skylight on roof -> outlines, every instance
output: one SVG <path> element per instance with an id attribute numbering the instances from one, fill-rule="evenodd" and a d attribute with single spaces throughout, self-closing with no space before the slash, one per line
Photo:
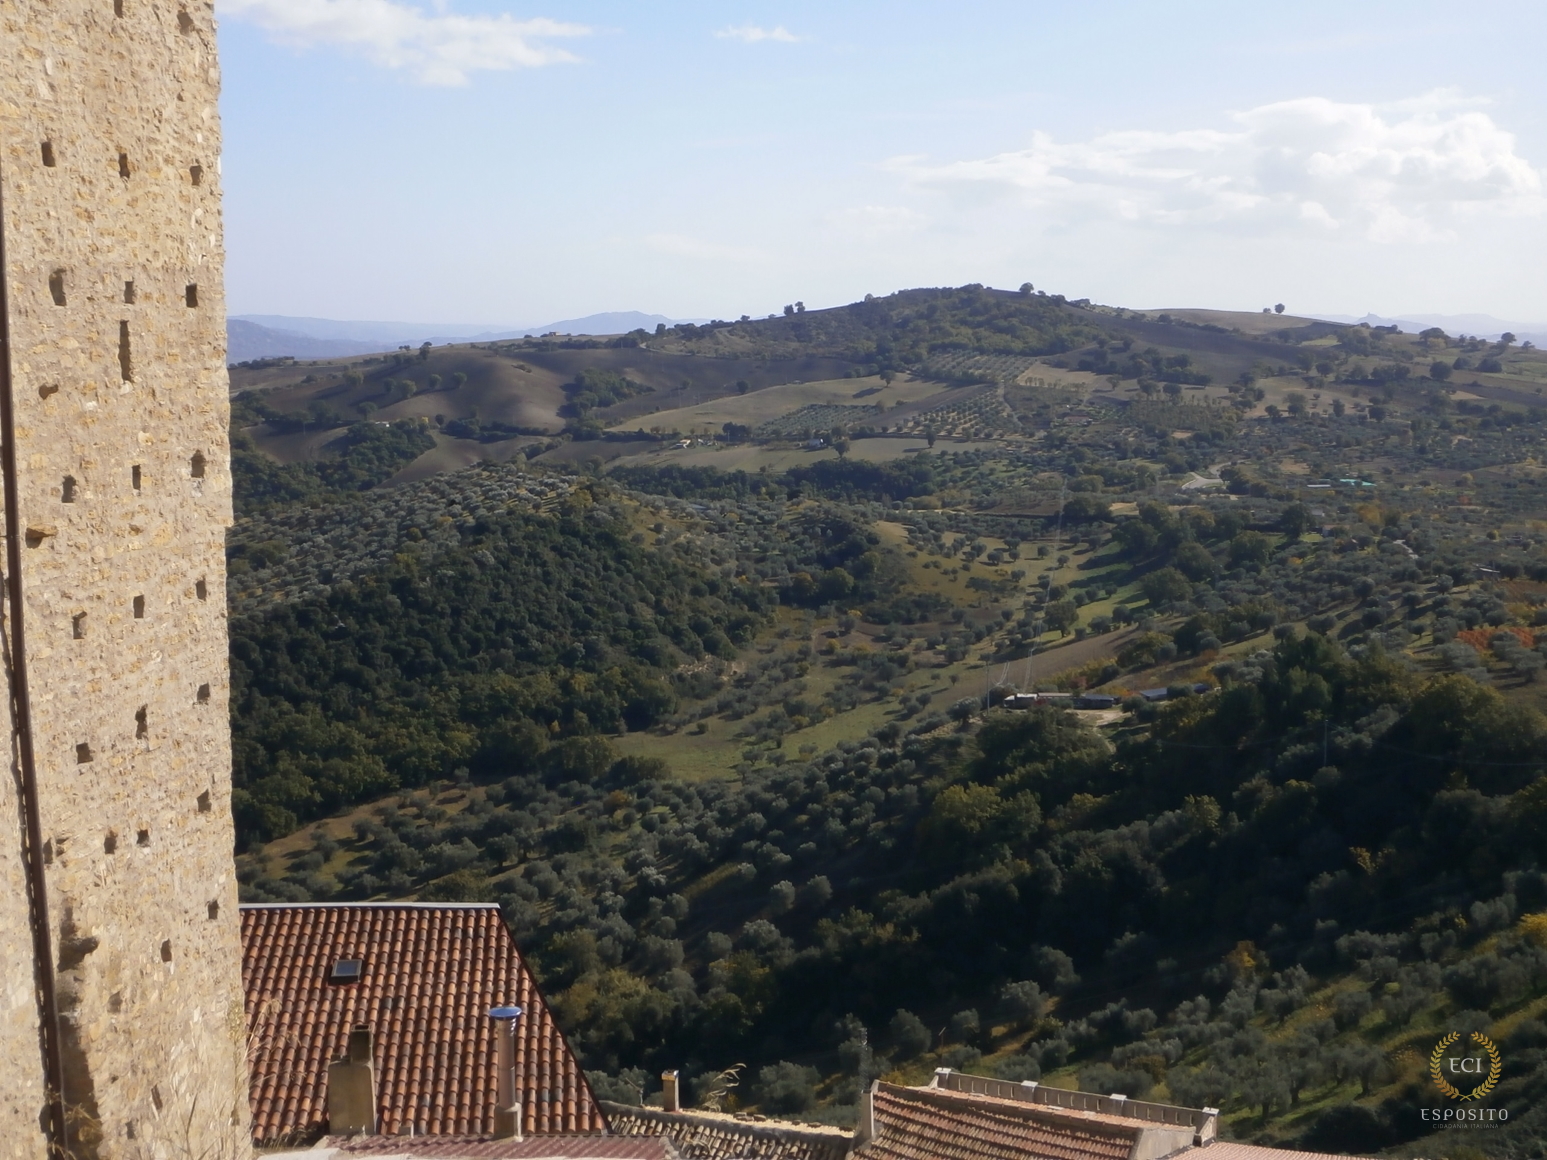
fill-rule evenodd
<path id="1" fill-rule="evenodd" d="M 362 972 L 362 960 L 354 959 L 341 959 L 336 961 L 330 974 L 329 981 L 334 984 L 359 982 Z"/>

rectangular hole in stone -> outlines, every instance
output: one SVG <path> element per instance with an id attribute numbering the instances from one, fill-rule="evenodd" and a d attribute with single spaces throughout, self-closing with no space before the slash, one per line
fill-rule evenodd
<path id="1" fill-rule="evenodd" d="M 163 940 L 160 950 L 160 954 L 162 962 L 171 962 L 173 957 L 172 952 L 172 945 L 170 940 Z"/>
<path id="2" fill-rule="evenodd" d="M 105 854 L 112 854 L 116 852 L 118 838 L 116 832 L 110 831 L 105 835 L 103 845 Z"/>
<path id="3" fill-rule="evenodd" d="M 138 829 L 136 837 L 136 844 L 141 847 L 148 847 L 150 843 L 150 834 L 148 829 Z"/>
<path id="4" fill-rule="evenodd" d="M 108 1006 L 111 1013 L 120 1013 L 123 1005 L 122 992 L 116 991 L 110 995 Z"/>
<path id="5" fill-rule="evenodd" d="M 66 306 L 66 297 L 64 283 L 65 271 L 61 268 L 53 271 L 49 278 L 49 290 L 55 305 L 61 307 Z"/>
<path id="6" fill-rule="evenodd" d="M 125 0 L 113 0 L 113 8 L 115 17 L 123 18 L 125 10 Z"/>
<path id="7" fill-rule="evenodd" d="M 207 600 L 208 592 L 208 587 L 206 581 L 202 578 L 196 581 L 195 586 L 196 597 L 201 601 Z"/>
<path id="8" fill-rule="evenodd" d="M 136 464 L 131 466 L 132 489 L 137 492 L 141 490 L 142 484 L 142 470 L 141 465 Z"/>
<path id="9" fill-rule="evenodd" d="M 142 595 L 136 595 L 132 601 L 132 605 L 133 617 L 137 619 L 144 618 L 145 612 L 145 597 Z"/>
<path id="10" fill-rule="evenodd" d="M 45 167 L 56 167 L 56 161 L 53 147 L 51 141 L 44 140 L 41 144 L 41 148 L 42 162 Z"/>
<path id="11" fill-rule="evenodd" d="M 76 745 L 76 759 L 78 764 L 91 763 L 94 759 L 93 754 L 89 743 L 81 742 Z"/>
<path id="12" fill-rule="evenodd" d="M 136 728 L 135 735 L 136 739 L 144 739 L 148 737 L 148 706 L 141 706 L 136 712 L 135 716 Z"/>
<path id="13" fill-rule="evenodd" d="M 200 186 L 202 183 L 203 169 L 201 165 L 197 164 L 193 164 L 189 168 L 190 181 L 193 186 Z"/>
<path id="14" fill-rule="evenodd" d="M 207 906 L 208 920 L 217 920 L 219 916 L 220 908 L 218 901 L 210 901 Z"/>
<path id="15" fill-rule="evenodd" d="M 130 166 L 129 157 L 126 152 L 120 152 L 118 156 L 118 170 L 120 178 L 127 179 L 130 177 Z"/>
<path id="16" fill-rule="evenodd" d="M 185 35 L 190 34 L 195 26 L 192 18 L 186 10 L 180 9 L 177 16 L 179 31 Z"/>
<path id="17" fill-rule="evenodd" d="M 188 308 L 195 308 L 198 306 L 198 289 L 197 284 L 187 284 L 185 287 L 185 303 Z"/>
<path id="18" fill-rule="evenodd" d="M 134 304 L 136 298 L 135 283 L 131 280 L 124 281 L 123 300 L 126 304 Z"/>
<path id="19" fill-rule="evenodd" d="M 203 478 L 205 474 L 206 460 L 202 452 L 195 452 L 190 461 L 191 478 Z"/>
<path id="20" fill-rule="evenodd" d="M 39 386 L 38 392 L 41 399 L 46 399 L 59 391 L 59 386 L 56 382 L 52 384 L 43 384 Z"/>
<path id="21" fill-rule="evenodd" d="M 162 1097 L 158 1086 L 153 1086 L 151 1090 L 152 1102 L 156 1111 L 162 1111 L 164 1106 Z M 163 944 L 164 956 L 164 961 L 169 961 L 170 957 L 170 941 Z"/>
<path id="22" fill-rule="evenodd" d="M 206 790 L 198 795 L 197 799 L 197 806 L 198 812 L 207 813 L 211 811 L 212 802 L 210 793 Z"/>
<path id="23" fill-rule="evenodd" d="M 63 503 L 72 504 L 76 501 L 77 482 L 73 476 L 67 475 L 63 477 L 61 488 L 61 499 Z"/>
<path id="24" fill-rule="evenodd" d="M 128 321 L 124 320 L 119 323 L 119 358 L 122 382 L 133 382 L 133 373 L 129 327 Z"/>
<path id="25" fill-rule="evenodd" d="M 84 639 L 86 635 L 86 629 L 87 613 L 81 612 L 72 616 L 72 633 L 73 639 Z"/>
<path id="26" fill-rule="evenodd" d="M 125 1135 L 128 1140 L 136 1140 L 136 1131 L 135 1124 L 131 1121 L 125 1122 Z"/>
<path id="27" fill-rule="evenodd" d="M 43 851 L 43 856 L 45 864 L 52 864 L 54 860 L 54 850 L 52 840 L 45 840 Z"/>
<path id="28" fill-rule="evenodd" d="M 199 686 L 196 695 L 197 703 L 207 703 L 210 699 L 211 694 L 210 685 L 206 683 Z"/>

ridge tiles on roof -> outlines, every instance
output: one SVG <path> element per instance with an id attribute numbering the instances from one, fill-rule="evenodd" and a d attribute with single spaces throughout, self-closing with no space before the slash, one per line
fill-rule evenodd
<path id="1" fill-rule="evenodd" d="M 625 1137 L 651 1137 L 668 1139 L 685 1160 L 841 1160 L 849 1153 L 853 1139 L 852 1133 L 825 1126 L 817 1127 L 772 1120 L 746 1121 L 731 1115 L 694 1110 L 670 1112 L 655 1108 L 627 1106 L 603 1101 L 612 1132 Z"/>

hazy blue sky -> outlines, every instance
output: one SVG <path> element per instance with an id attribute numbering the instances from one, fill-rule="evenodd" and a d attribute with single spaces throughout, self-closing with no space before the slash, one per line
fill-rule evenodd
<path id="1" fill-rule="evenodd" d="M 610 3 L 603 0 L 220 0 L 229 296 L 231 311 L 520 324 L 626 308 L 682 316 L 763 315 L 799 298 L 812 308 L 917 285 L 1033 283 L 1052 292 L 1138 307 L 1182 305 L 1340 312 L 1488 312 L 1512 320 L 1547 321 L 1547 81 L 1540 66 L 1547 5 L 1536 3 L 1195 3 L 1041 2 Z"/>

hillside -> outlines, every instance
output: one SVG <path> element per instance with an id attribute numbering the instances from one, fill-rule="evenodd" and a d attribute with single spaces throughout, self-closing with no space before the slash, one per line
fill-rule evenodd
<path id="1" fill-rule="evenodd" d="M 404 460 L 399 482 L 515 456 L 561 465 L 665 460 L 757 471 L 836 456 L 830 445 L 808 450 L 801 445 L 837 426 L 866 441 L 855 456 L 885 461 L 925 447 L 929 437 L 966 438 L 1006 451 L 1055 428 L 1156 400 L 1229 405 L 1247 419 L 1285 413 L 1293 404 L 1314 415 L 1343 407 L 1362 414 L 1372 388 L 1381 400 L 1439 390 L 1455 406 L 1539 406 L 1547 363 L 1536 351 L 1428 332 L 1418 335 L 1276 315 L 1181 310 L 1149 314 L 1037 294 L 969 288 L 909 291 L 844 307 L 734 323 L 686 324 L 604 338 L 553 338 L 419 347 L 358 359 L 327 361 L 266 360 L 231 371 L 239 430 L 263 456 L 290 465 L 329 459 L 341 434 L 358 421 L 419 423 L 430 441 L 414 460 Z M 991 398 L 961 394 L 976 384 L 989 386 Z M 706 447 L 678 448 L 683 438 L 705 441 Z"/>
<path id="2" fill-rule="evenodd" d="M 500 901 L 600 1085 L 621 1099 L 667 1065 L 697 1079 L 746 1062 L 737 1100 L 769 1111 L 843 1119 L 867 1075 L 921 1078 L 936 1064 L 1224 1107 L 1232 1135 L 1324 1149 L 1460 1155 L 1417 1111 L 1440 1104 L 1425 1062 L 1442 1029 L 1487 1031 L 1508 1061 L 1493 1104 L 1515 1112 L 1493 1155 L 1532 1153 L 1547 1040 L 1547 882 L 1539 872 L 1547 745 L 1540 674 L 1547 655 L 1547 560 L 1542 529 L 1546 359 L 1533 350 L 1434 333 L 1414 336 L 1272 316 L 1134 312 L 970 288 L 591 345 L 443 347 L 357 366 L 258 368 L 232 419 L 244 435 L 230 587 L 241 878 L 248 898 L 490 898 Z M 1111 694 L 1110 709 L 1005 711 L 1005 697 L 1031 688 Z M 404 483 L 455 440 L 507 459 Z M 886 341 L 909 362 L 867 362 Z"/>

